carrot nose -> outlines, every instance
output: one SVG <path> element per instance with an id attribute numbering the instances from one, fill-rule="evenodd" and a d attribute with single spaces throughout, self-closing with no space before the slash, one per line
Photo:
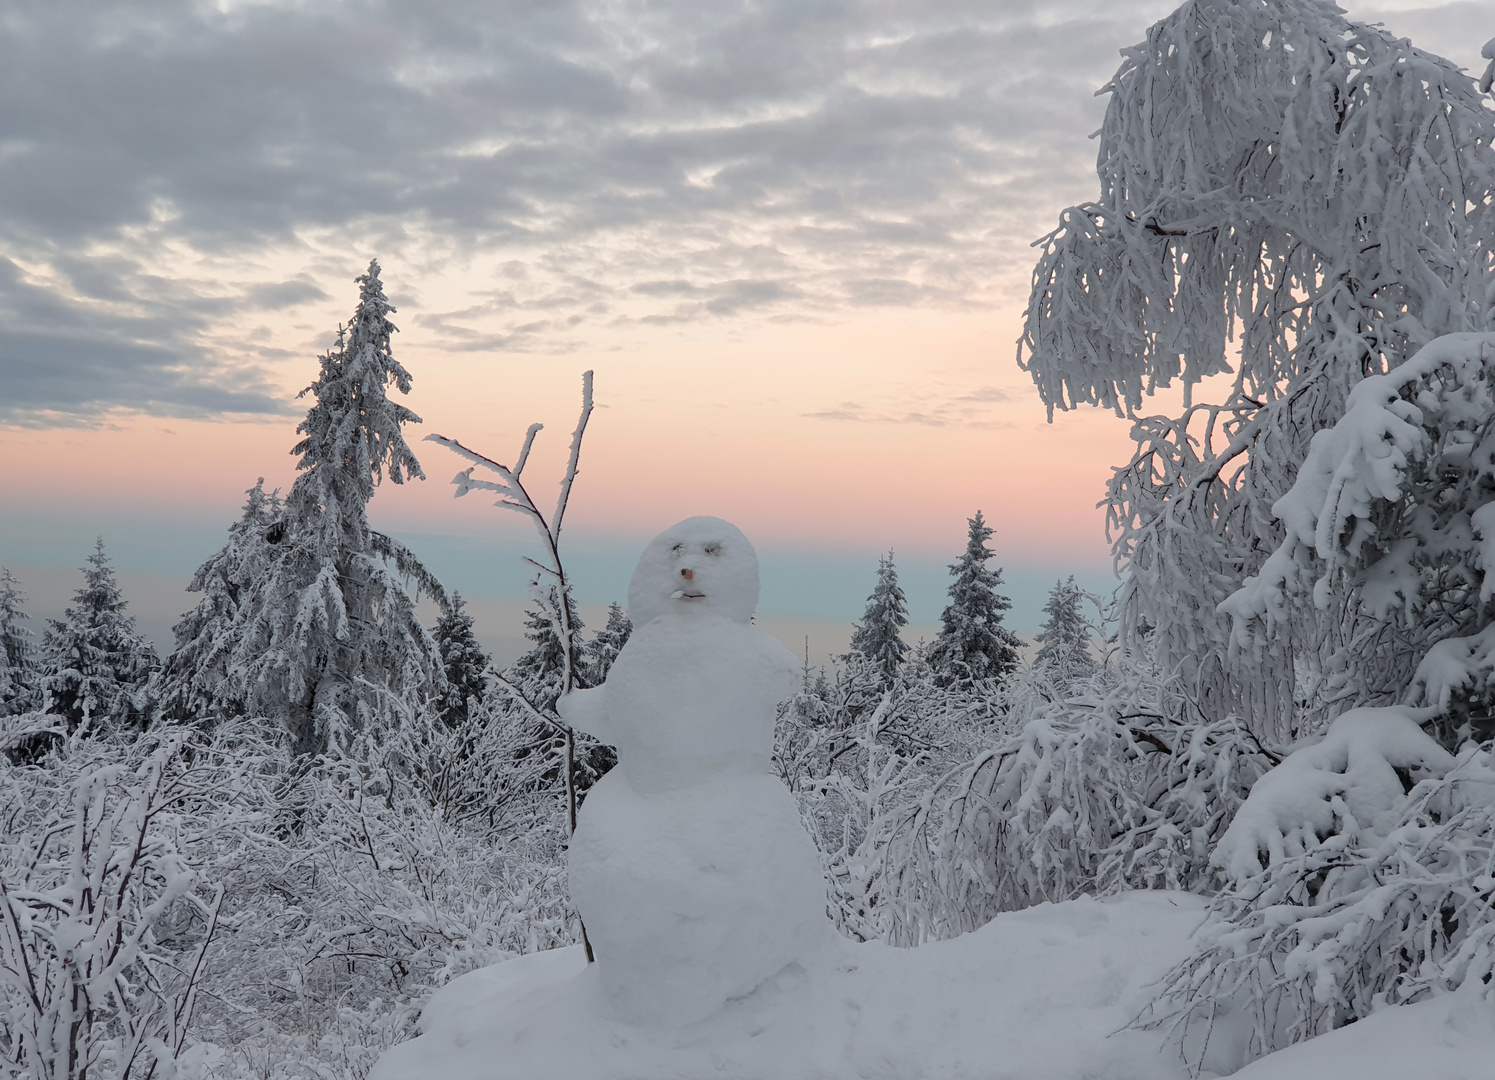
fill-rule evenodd
<path id="1" fill-rule="evenodd" d="M 687 580 L 693 580 L 693 570 L 688 568 L 680 570 L 680 573 L 683 578 Z"/>

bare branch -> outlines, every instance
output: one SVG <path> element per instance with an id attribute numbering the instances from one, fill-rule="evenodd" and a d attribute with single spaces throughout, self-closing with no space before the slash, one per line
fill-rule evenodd
<path id="1" fill-rule="evenodd" d="M 593 406 L 593 371 L 589 370 L 583 373 L 583 402 L 578 424 L 573 434 L 566 473 L 561 485 L 561 490 L 556 510 L 551 525 L 551 531 L 558 542 L 564 514 L 568 503 L 571 488 L 578 471 L 579 456 L 583 437 Z"/>

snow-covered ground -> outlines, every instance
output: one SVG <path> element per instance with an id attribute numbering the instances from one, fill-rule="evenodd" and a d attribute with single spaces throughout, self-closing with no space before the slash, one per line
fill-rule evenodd
<path id="1" fill-rule="evenodd" d="M 1189 1074 L 1158 1033 L 1124 1027 L 1148 999 L 1147 984 L 1187 951 L 1187 937 L 1202 915 L 1202 901 L 1190 894 L 1157 892 L 1078 900 L 1001 915 L 978 932 L 911 950 L 846 943 L 832 962 L 811 971 L 796 970 L 706 1020 L 674 1030 L 641 1029 L 599 1015 L 595 969 L 588 970 L 579 946 L 530 955 L 465 975 L 437 993 L 423 1012 L 420 1037 L 385 1054 L 370 1080 L 696 1080 L 707 1076 L 749 1080 L 1179 1080 Z M 1489 1080 L 1495 1070 L 1495 1012 L 1475 988 L 1415 1005 L 1398 1007 L 1260 1060 L 1235 1075 L 1241 1080 Z"/>
<path id="2" fill-rule="evenodd" d="M 846 1078 L 1012 1080 L 1164 1080 L 1188 1075 L 1176 1056 L 1163 1056 L 1161 1035 L 1124 1028 L 1148 998 L 1145 986 L 1186 953 L 1188 935 L 1201 919 L 1203 901 L 1187 893 L 1133 893 L 1104 900 L 1082 899 L 1005 914 L 975 933 L 909 950 L 846 942 L 808 969 L 798 966 L 708 1019 L 676 1029 L 636 1027 L 611 1019 L 600 1006 L 599 984 L 578 947 L 521 957 L 462 977 L 437 993 L 422 1014 L 422 1036 L 387 1053 L 370 1080 L 599 1080 L 603 1078 L 778 1080 Z"/>
<path id="3" fill-rule="evenodd" d="M 1388 1008 L 1358 1022 L 1267 1056 L 1234 1074 L 1236 1080 L 1477 1080 L 1489 1080 L 1495 1073 L 1495 1003 L 1481 996 L 1482 987 L 1470 986 L 1459 991 L 1416 1004 Z"/>

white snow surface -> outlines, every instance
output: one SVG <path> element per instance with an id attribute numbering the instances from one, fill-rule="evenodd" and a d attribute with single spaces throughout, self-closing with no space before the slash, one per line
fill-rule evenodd
<path id="1" fill-rule="evenodd" d="M 1352 1024 L 1267 1056 L 1234 1074 L 1234 1080 L 1439 1080 L 1488 1080 L 1495 1071 L 1495 1010 L 1476 985 L 1469 985 L 1458 991 L 1415 1004 L 1390 1007 Z"/>
<path id="2" fill-rule="evenodd" d="M 436 993 L 422 1014 L 420 1037 L 386 1052 L 370 1080 L 699 1080 L 708 1076 L 738 1080 L 965 1080 L 1180 1080 L 1188 1074 L 1175 1053 L 1164 1050 L 1162 1033 L 1124 1028 L 1148 1000 L 1147 985 L 1188 952 L 1187 936 L 1202 918 L 1203 900 L 1185 893 L 1142 892 L 1099 900 L 1085 898 L 1003 914 L 972 934 L 907 950 L 838 939 L 812 963 L 795 965 L 705 1019 L 676 1028 L 631 1024 L 608 1014 L 598 965 L 586 965 L 580 946 L 529 955 L 463 976 Z"/>
<path id="3" fill-rule="evenodd" d="M 1344 830 L 1346 818 L 1353 818 L 1355 828 L 1385 834 L 1390 818 L 1404 799 L 1404 789 L 1395 769 L 1405 769 L 1413 779 L 1442 775 L 1454 765 L 1454 757 L 1418 726 L 1428 711 L 1399 706 L 1354 708 L 1338 717 L 1319 741 L 1296 750 L 1257 781 L 1218 845 L 1212 860 L 1233 882 L 1245 882 L 1273 864 L 1317 846 L 1323 838 Z"/>

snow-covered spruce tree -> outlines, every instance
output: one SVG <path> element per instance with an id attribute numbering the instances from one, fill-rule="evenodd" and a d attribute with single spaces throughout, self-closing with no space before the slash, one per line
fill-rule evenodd
<path id="1" fill-rule="evenodd" d="M 1206 716 L 1246 716 L 1263 737 L 1283 742 L 1319 727 L 1354 702 L 1339 691 L 1348 684 L 1381 685 L 1377 655 L 1354 650 L 1343 603 L 1325 602 L 1278 628 L 1278 646 L 1264 662 L 1231 652 L 1229 624 L 1216 606 L 1277 547 L 1282 534 L 1269 509 L 1287 489 L 1313 432 L 1338 418 L 1350 391 L 1365 375 L 1391 371 L 1439 334 L 1483 329 L 1490 319 L 1489 274 L 1495 243 L 1495 114 L 1483 105 L 1474 81 L 1443 60 L 1315 0 L 1192 0 L 1149 29 L 1104 90 L 1112 96 L 1100 136 L 1098 201 L 1065 210 L 1037 265 L 1018 356 L 1050 410 L 1098 404 L 1133 417 L 1136 454 L 1110 483 L 1108 520 L 1123 581 L 1121 629 L 1155 625 L 1163 664 L 1180 668 Z M 1183 384 L 1183 410 L 1175 415 L 1142 416 L 1143 397 L 1177 380 Z M 1222 393 L 1212 402 L 1193 401 L 1195 388 L 1215 375 Z"/>
<path id="2" fill-rule="evenodd" d="M 252 598 L 242 633 L 224 662 L 225 683 L 214 695 L 234 701 L 244 714 L 268 716 L 283 726 L 296 753 L 348 752 L 360 741 L 380 742 L 441 690 L 444 679 L 438 647 L 417 617 L 414 600 L 400 578 L 410 578 L 444 604 L 441 588 L 405 547 L 370 528 L 366 509 L 385 473 L 398 485 L 408 476 L 425 478 L 400 429 L 420 417 L 387 397 L 388 386 L 408 394 L 411 376 L 392 356 L 390 306 L 374 260 L 359 278 L 360 302 L 334 347 L 320 358 L 320 376 L 304 391 L 316 399 L 297 431 L 304 437 L 293 449 L 300 473 L 285 500 L 283 524 L 272 524 L 265 536 L 277 549 Z"/>
<path id="3" fill-rule="evenodd" d="M 533 645 L 510 666 L 507 676 L 533 704 L 542 709 L 553 709 L 561 691 L 567 655 L 547 604 L 537 602 L 526 609 L 524 637 Z M 577 613 L 575 603 L 568 594 L 567 599 L 571 638 L 570 656 L 580 658 L 585 655 L 584 625 Z M 579 663 L 573 675 L 573 686 L 584 688 L 592 685 L 586 663 Z"/>
<path id="4" fill-rule="evenodd" d="M 862 621 L 854 626 L 850 644 L 851 649 L 881 666 L 883 687 L 891 685 L 910 650 L 900 635 L 901 630 L 908 622 L 906 598 L 899 584 L 892 554 L 890 550 L 887 555 L 879 558 L 877 583 L 868 598 Z"/>
<path id="5" fill-rule="evenodd" d="M 1087 597 L 1071 575 L 1067 581 L 1057 581 L 1044 606 L 1045 622 L 1034 640 L 1041 645 L 1033 659 L 1033 665 L 1047 674 L 1062 691 L 1078 681 L 1085 679 L 1094 673 L 1097 665 L 1091 649 L 1092 627 L 1083 610 L 1083 604 Z"/>
<path id="6" fill-rule="evenodd" d="M 34 708 L 39 703 L 33 630 L 24 624 L 30 619 L 23 608 L 26 598 L 12 572 L 7 567 L 0 567 L 0 716 L 13 715 Z"/>
<path id="7" fill-rule="evenodd" d="M 125 613 L 126 604 L 100 537 L 82 572 L 85 582 L 61 620 L 50 620 L 41 646 L 40 681 L 47 712 L 61 717 L 68 732 L 76 732 L 83 726 L 117 728 L 142 727 L 149 721 L 151 709 L 147 688 L 159 660 L 149 642 L 137 631 L 134 618 Z"/>
<path id="8" fill-rule="evenodd" d="M 485 672 L 490 664 L 489 658 L 478 643 L 474 630 L 474 619 L 465 610 L 465 603 L 460 594 L 453 592 L 448 612 L 441 617 L 432 633 L 442 659 L 446 682 L 437 707 L 438 715 L 451 729 L 467 725 L 470 713 L 487 694 L 489 684 Z"/>
<path id="9" fill-rule="evenodd" d="M 532 606 L 527 612 L 525 637 L 534 645 L 511 666 L 505 676 L 541 712 L 553 711 L 562 691 L 567 657 L 553 612 L 559 604 L 553 595 L 549 601 Z M 532 757 L 538 755 L 548 764 L 534 775 L 541 784 L 552 785 L 561 778 L 564 765 L 558 763 L 564 755 L 564 734 L 547 722 L 530 716 L 526 709 L 510 710 L 511 722 L 521 725 L 528 732 L 519 754 L 522 766 L 533 769 Z M 615 752 L 586 735 L 574 737 L 574 788 L 579 796 L 616 764 Z M 571 631 L 572 687 L 580 689 L 595 685 L 596 668 L 583 635 L 584 626 L 568 593 L 569 621 Z"/>
<path id="10" fill-rule="evenodd" d="M 265 493 L 261 477 L 249 491 L 241 517 L 230 528 L 227 544 L 199 567 L 187 588 L 203 597 L 173 628 L 175 647 L 157 677 L 157 694 L 166 715 L 185 722 L 241 714 L 244 702 L 233 692 L 229 669 L 255 610 L 254 600 L 280 549 L 276 545 L 284 530 L 284 508 L 278 492 Z"/>
<path id="11" fill-rule="evenodd" d="M 1495 333 L 1448 335 L 1437 339 L 1389 374 L 1368 376 L 1351 391 L 1343 417 L 1315 435 L 1292 487 L 1272 508 L 1285 527 L 1284 541 L 1220 608 L 1231 619 L 1236 654 L 1254 662 L 1282 664 L 1285 632 L 1325 609 L 1336 611 L 1340 632 L 1318 696 L 1362 704 L 1388 704 L 1406 697 L 1443 713 L 1436 722 L 1450 750 L 1469 738 L 1484 740 L 1495 736 L 1490 706 L 1495 699 L 1495 580 L 1490 574 L 1495 558 Z"/>
<path id="12" fill-rule="evenodd" d="M 960 680 L 1003 679 L 1017 667 L 1023 641 L 1002 625 L 1003 615 L 1011 606 L 1011 601 L 996 590 L 1002 584 L 1000 568 L 993 570 L 986 565 L 994 553 L 985 545 L 994 533 L 979 511 L 969 520 L 968 545 L 960 560 L 949 567 L 954 580 L 948 591 L 951 600 L 941 615 L 942 630 L 928 651 L 927 660 L 944 685 Z"/>
<path id="13" fill-rule="evenodd" d="M 612 665 L 630 636 L 633 628 L 629 617 L 620 603 L 613 601 L 609 607 L 606 624 L 586 644 L 586 655 L 589 683 L 593 686 L 602 685 Z"/>

